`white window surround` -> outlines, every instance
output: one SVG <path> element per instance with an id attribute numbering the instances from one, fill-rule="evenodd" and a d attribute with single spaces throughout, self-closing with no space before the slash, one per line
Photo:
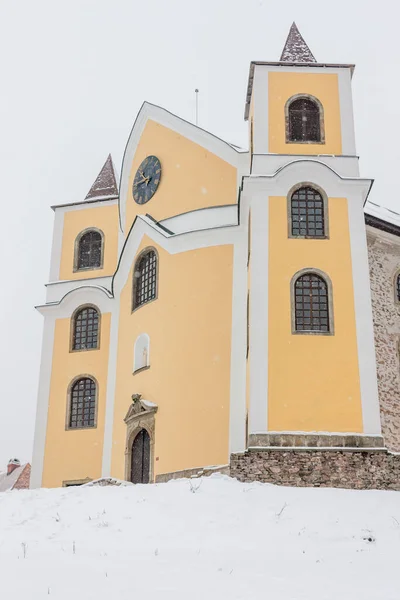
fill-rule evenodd
<path id="1" fill-rule="evenodd" d="M 149 352 L 150 348 L 150 339 L 147 333 L 141 333 L 137 338 L 135 342 L 134 350 L 133 374 L 140 370 L 150 367 L 150 356 Z"/>

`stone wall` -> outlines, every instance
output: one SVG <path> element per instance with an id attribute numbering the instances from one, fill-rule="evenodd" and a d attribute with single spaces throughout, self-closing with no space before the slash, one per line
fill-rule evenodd
<path id="1" fill-rule="evenodd" d="M 378 384 L 382 426 L 382 430 L 387 448 L 394 451 L 400 451 L 400 359 L 399 355 L 400 333 L 400 304 L 396 303 L 395 296 L 395 276 L 400 268 L 400 238 L 391 234 L 368 226 L 367 232 L 374 328 L 377 365 Z"/>
<path id="2" fill-rule="evenodd" d="M 393 454 L 383 450 L 354 450 L 350 451 L 342 450 L 249 450 L 242 454 L 231 454 L 231 462 L 230 475 L 243 482 L 259 481 L 266 483 L 298 487 L 331 487 L 353 489 L 377 489 L 400 490 L 400 454 Z"/>

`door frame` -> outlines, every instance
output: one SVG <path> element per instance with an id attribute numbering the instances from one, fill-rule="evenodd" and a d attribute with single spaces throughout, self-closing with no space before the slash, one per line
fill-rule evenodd
<path id="1" fill-rule="evenodd" d="M 132 447 L 135 439 L 140 430 L 145 429 L 150 439 L 149 478 L 149 483 L 154 483 L 154 459 L 155 437 L 155 415 L 158 409 L 157 405 L 153 403 L 149 403 L 141 399 L 140 394 L 135 394 L 132 398 L 132 403 L 124 420 L 127 427 L 126 435 L 125 458 L 125 481 L 131 481 L 132 451 Z"/>

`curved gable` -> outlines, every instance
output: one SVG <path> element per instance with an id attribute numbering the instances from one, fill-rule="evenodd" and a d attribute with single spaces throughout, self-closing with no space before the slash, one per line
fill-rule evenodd
<path id="1" fill-rule="evenodd" d="M 179 214 L 200 208 L 221 205 L 233 204 L 237 202 L 238 181 L 238 168 L 241 162 L 241 154 L 228 143 L 156 106 L 145 103 L 140 110 L 127 144 L 122 165 L 120 189 L 120 226 L 126 235 L 136 216 L 150 212 L 157 221 Z M 155 196 L 146 204 L 141 206 L 135 203 L 132 197 L 132 185 L 135 174 L 142 160 L 148 155 L 155 155 L 160 159 L 162 167 L 161 181 Z"/>

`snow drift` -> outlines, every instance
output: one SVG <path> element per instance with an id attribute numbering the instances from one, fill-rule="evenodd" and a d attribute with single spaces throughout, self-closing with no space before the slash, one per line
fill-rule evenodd
<path id="1" fill-rule="evenodd" d="M 130 600 L 134 598 L 173 600 L 223 599 L 328 600 L 400 600 L 400 492 L 356 491 L 329 489 L 295 489 L 255 483 L 243 484 L 222 475 L 214 475 L 210 478 L 172 481 L 166 484 L 111 487 L 89 487 L 0 493 L 0 598 L 12 600 L 115 600 Z"/>

